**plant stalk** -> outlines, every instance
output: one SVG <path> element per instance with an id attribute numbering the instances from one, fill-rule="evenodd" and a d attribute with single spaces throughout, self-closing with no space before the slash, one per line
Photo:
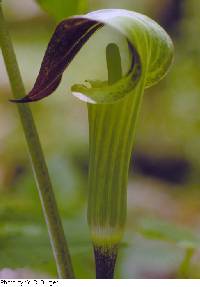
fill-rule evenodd
<path id="1" fill-rule="evenodd" d="M 27 104 L 19 104 L 17 106 L 26 140 L 34 174 L 40 198 L 45 219 L 56 264 L 59 278 L 74 278 L 73 269 L 70 256 L 61 221 L 59 214 L 48 171 L 41 146 L 39 138 L 30 108 Z M 9 33 L 3 14 L 1 0 L 0 1 L 0 44 L 11 86 L 14 98 L 17 99 L 25 96 L 25 91 L 11 40 Z"/>
<path id="2" fill-rule="evenodd" d="M 115 267 L 118 250 L 118 244 L 121 239 L 121 221 L 124 222 L 124 213 L 126 213 L 126 191 L 124 190 L 125 198 L 122 194 L 120 200 L 122 204 L 118 209 L 118 202 L 121 192 L 121 186 L 115 190 L 115 200 L 114 197 L 112 183 L 114 179 L 113 170 L 112 150 L 115 157 L 116 153 L 112 139 L 117 132 L 111 130 L 117 128 L 113 122 L 117 110 L 117 116 L 120 116 L 120 107 L 116 104 L 102 104 L 94 105 L 88 104 L 88 111 L 90 131 L 90 161 L 89 184 L 88 220 L 92 233 L 92 238 L 93 242 L 96 268 L 96 279 L 112 279 L 114 276 Z M 119 80 L 122 76 L 121 58 L 118 46 L 111 42 L 106 49 L 106 57 L 108 73 L 108 83 L 111 85 Z M 112 228 L 116 234 L 117 233 L 116 239 L 112 240 Z M 119 217 L 117 219 L 117 212 Z"/>
<path id="3" fill-rule="evenodd" d="M 194 254 L 195 250 L 194 248 L 188 248 L 185 250 L 185 254 L 178 271 L 178 278 L 185 279 L 189 278 L 189 271 L 192 258 Z"/>
<path id="4" fill-rule="evenodd" d="M 112 279 L 114 276 L 115 265 L 119 246 L 123 236 L 126 221 L 127 201 L 127 187 L 129 166 L 135 135 L 135 128 L 144 88 L 144 83 L 145 77 L 143 76 L 134 90 L 121 100 L 108 104 L 88 104 L 89 136 L 90 153 L 89 168 L 89 186 L 88 209 L 88 221 L 91 232 L 91 235 L 94 247 L 96 267 L 96 274 L 97 278 L 108 279 Z M 106 56 L 108 72 L 108 82 L 110 85 L 120 79 L 122 75 L 121 60 L 119 48 L 114 44 L 109 44 L 106 50 Z"/>

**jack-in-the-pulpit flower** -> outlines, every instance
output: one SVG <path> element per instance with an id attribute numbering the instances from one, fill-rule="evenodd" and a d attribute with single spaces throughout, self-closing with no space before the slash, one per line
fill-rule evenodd
<path id="1" fill-rule="evenodd" d="M 173 47 L 172 42 L 167 34 L 156 22 L 141 14 L 125 10 L 112 9 L 96 11 L 82 16 L 73 17 L 61 22 L 56 29 L 51 39 L 44 57 L 38 77 L 32 91 L 24 98 L 17 102 L 27 102 L 36 101 L 50 95 L 58 86 L 64 71 L 82 47 L 94 33 L 106 25 L 119 32 L 127 42 L 127 51 L 131 56 L 131 61 L 126 73 L 122 75 L 122 66 L 119 49 L 115 44 L 109 43 L 105 52 L 108 68 L 108 81 L 93 80 L 83 84 L 76 84 L 71 87 L 72 94 L 87 103 L 89 124 L 89 144 L 90 148 L 89 159 L 89 184 L 88 207 L 88 219 L 95 253 L 97 278 L 112 278 L 119 244 L 122 238 L 125 224 L 127 203 L 127 184 L 129 164 L 134 141 L 136 123 L 144 89 L 155 84 L 164 77 L 173 59 Z"/>

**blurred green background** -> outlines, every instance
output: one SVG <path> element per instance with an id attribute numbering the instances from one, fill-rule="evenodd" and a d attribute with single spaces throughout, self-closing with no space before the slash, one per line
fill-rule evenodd
<path id="1" fill-rule="evenodd" d="M 71 1 L 51 1 L 56 3 L 61 2 L 63 6 L 56 10 L 48 5 L 50 1 L 39 1 L 46 12 L 33 0 L 8 0 L 2 2 L 10 29 L 22 75 L 27 91 L 31 89 L 37 75 L 45 49 L 58 20 L 71 15 L 103 8 L 123 8 L 144 13 L 156 20 L 165 28 L 174 41 L 175 49 L 175 58 L 173 66 L 166 78 L 153 88 L 146 90 L 138 124 L 134 154 L 131 161 L 128 194 L 128 214 L 126 232 L 117 263 L 117 278 L 175 278 L 179 277 L 200 278 L 200 254 L 198 250 L 200 246 L 200 187 L 200 56 L 200 1 L 192 0 L 109 0 Z M 17 278 L 56 277 L 56 271 L 38 196 L 31 169 L 24 138 L 15 105 L 8 102 L 12 96 L 2 57 L 0 53 L 0 278 Z M 80 278 L 94 278 L 94 264 L 86 217 L 87 179 L 88 163 L 88 129 L 86 108 L 85 104 L 69 96 L 70 79 L 75 72 L 84 74 L 86 67 L 75 65 L 67 81 L 63 80 L 61 85 L 54 94 L 46 100 L 31 105 L 44 150 L 71 252 L 76 274 Z M 185 255 L 191 249 L 195 251 L 190 263 L 183 269 Z"/>

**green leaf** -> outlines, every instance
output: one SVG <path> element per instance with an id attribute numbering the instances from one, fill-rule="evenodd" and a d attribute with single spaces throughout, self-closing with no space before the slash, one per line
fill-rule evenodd
<path id="1" fill-rule="evenodd" d="M 85 13 L 87 10 L 88 0 L 42 0 L 36 0 L 37 2 L 41 7 L 43 9 L 57 20 L 61 20 L 70 16 Z"/>
<path id="2" fill-rule="evenodd" d="M 179 226 L 165 221 L 151 218 L 145 218 L 141 220 L 140 220 L 138 224 L 137 232 L 138 232 L 143 236 L 148 239 L 155 240 L 160 240 L 177 244 L 179 246 L 188 249 L 196 249 L 200 247 L 200 237 L 194 232 L 184 227 Z"/>

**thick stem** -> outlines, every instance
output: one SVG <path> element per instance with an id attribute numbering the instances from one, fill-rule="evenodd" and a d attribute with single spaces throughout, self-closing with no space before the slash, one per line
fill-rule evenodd
<path id="1" fill-rule="evenodd" d="M 28 147 L 36 182 L 38 189 L 43 211 L 47 226 L 54 255 L 56 263 L 59 278 L 74 278 L 73 270 L 70 256 L 62 225 L 53 191 L 43 153 L 38 135 L 32 115 L 28 105 L 26 104 L 17 105 L 24 132 Z M 12 90 L 13 96 L 17 99 L 25 96 L 25 91 L 16 59 L 16 58 L 7 26 L 4 19 L 0 0 L 0 43 Z"/>
<path id="2" fill-rule="evenodd" d="M 113 279 L 114 275 L 115 265 L 117 257 L 117 246 L 116 246 L 110 245 L 112 246 L 107 246 L 107 248 L 100 247 L 96 246 L 94 246 L 94 250 L 96 266 L 96 278 L 99 279 Z"/>
<path id="3" fill-rule="evenodd" d="M 97 278 L 113 278 L 117 254 L 118 246 L 122 237 L 126 213 L 126 191 L 128 168 L 131 147 L 127 146 L 129 139 L 129 126 L 132 113 L 131 114 L 133 100 L 129 98 L 118 103 L 112 104 L 103 104 L 94 105 L 88 104 L 88 111 L 90 135 L 90 159 L 89 182 L 88 219 L 92 235 L 96 266 L 96 274 Z M 108 72 L 108 82 L 111 84 L 119 80 L 122 75 L 121 61 L 119 49 L 114 43 L 107 45 L 106 56 Z"/>
<path id="4" fill-rule="evenodd" d="M 191 261 L 194 254 L 195 250 L 194 248 L 188 248 L 185 250 L 185 254 L 178 271 L 178 278 L 186 279 L 189 278 L 189 270 Z"/>
<path id="5" fill-rule="evenodd" d="M 88 104 L 88 111 L 90 143 L 89 180 L 88 215 L 88 220 L 95 252 L 96 270 L 98 278 L 113 278 L 115 265 L 117 254 L 117 250 L 122 238 L 125 226 L 126 219 L 127 199 L 127 188 L 129 164 L 132 151 L 135 134 L 135 127 L 144 89 L 145 76 L 143 76 L 133 91 L 121 100 L 111 104 Z M 110 84 L 118 80 L 122 76 L 120 55 L 118 47 L 114 44 L 110 44 L 107 49 L 106 54 L 108 69 L 108 78 Z"/>

